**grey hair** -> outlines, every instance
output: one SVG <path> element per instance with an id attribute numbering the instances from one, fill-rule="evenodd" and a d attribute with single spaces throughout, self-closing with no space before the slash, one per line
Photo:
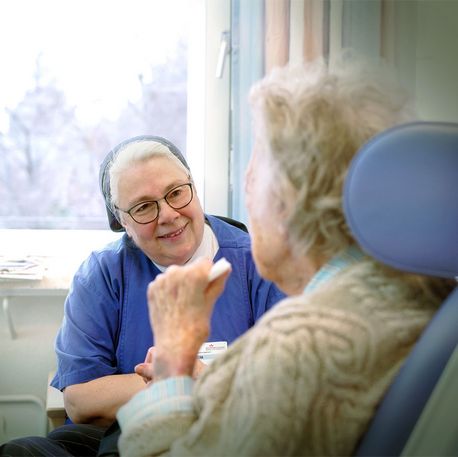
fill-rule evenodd
<path id="1" fill-rule="evenodd" d="M 119 202 L 119 180 L 122 174 L 131 166 L 139 162 L 145 162 L 154 157 L 167 157 L 174 162 L 191 178 L 190 170 L 170 151 L 168 147 L 160 142 L 152 140 L 143 140 L 126 144 L 115 156 L 109 167 L 111 206 L 114 210 Z M 116 215 L 119 219 L 119 214 Z"/>
<path id="2" fill-rule="evenodd" d="M 360 147 L 374 135 L 392 126 L 415 118 L 412 98 L 396 81 L 391 71 L 380 62 L 376 65 L 365 61 L 347 52 L 331 68 L 324 59 L 305 64 L 276 68 L 251 88 L 250 99 L 255 128 L 261 128 L 266 136 L 268 157 L 271 161 L 277 181 L 274 201 L 288 208 L 288 217 L 282 223 L 294 248 L 302 253 L 330 257 L 354 242 L 345 220 L 342 205 L 343 184 L 351 160 Z"/>

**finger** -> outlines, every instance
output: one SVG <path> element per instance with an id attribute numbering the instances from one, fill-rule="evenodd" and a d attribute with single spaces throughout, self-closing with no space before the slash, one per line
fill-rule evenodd
<path id="1" fill-rule="evenodd" d="M 149 348 L 145 357 L 144 363 L 153 363 L 154 359 L 155 349 L 155 347 L 153 346 Z"/>
<path id="2" fill-rule="evenodd" d="M 193 379 L 197 379 L 197 378 L 201 373 L 207 366 L 206 364 L 201 361 L 202 360 L 197 359 L 194 366 L 193 373 L 192 375 Z"/>
<path id="3" fill-rule="evenodd" d="M 205 288 L 208 282 L 208 277 L 213 263 L 210 259 L 206 258 L 200 258 L 191 264 L 187 265 L 188 271 L 185 273 L 188 275 L 192 275 L 193 279 L 198 285 Z"/>
<path id="4" fill-rule="evenodd" d="M 145 372 L 145 364 L 143 363 L 139 363 L 141 364 L 137 364 L 134 368 L 135 373 L 143 377 Z"/>
<path id="5" fill-rule="evenodd" d="M 137 375 L 141 377 L 144 383 L 147 384 L 151 381 L 150 380 L 144 376 L 143 377 L 140 373 L 136 373 Z"/>
<path id="6" fill-rule="evenodd" d="M 145 382 L 150 382 L 153 378 L 153 365 L 151 364 L 142 363 L 137 365 L 136 365 L 134 369 L 135 373 L 143 378 Z"/>
<path id="7" fill-rule="evenodd" d="M 209 284 L 207 288 L 205 293 L 207 304 L 207 306 L 212 306 L 216 300 L 222 293 L 225 287 L 226 282 L 232 270 L 228 270 L 228 271 L 218 277 Z"/>

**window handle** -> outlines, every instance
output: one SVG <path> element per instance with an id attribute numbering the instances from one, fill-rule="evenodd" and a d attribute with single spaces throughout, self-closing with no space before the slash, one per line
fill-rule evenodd
<path id="1" fill-rule="evenodd" d="M 228 31 L 224 31 L 221 35 L 220 47 L 216 69 L 216 78 L 220 79 L 223 75 L 224 67 L 226 58 L 230 51 L 230 34 Z"/>

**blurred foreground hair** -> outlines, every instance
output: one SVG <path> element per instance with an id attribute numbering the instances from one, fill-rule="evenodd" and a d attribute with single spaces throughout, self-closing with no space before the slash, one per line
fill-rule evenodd
<path id="1" fill-rule="evenodd" d="M 294 202 L 287 220 L 278 222 L 284 224 L 293 246 L 301 246 L 304 252 L 313 255 L 330 257 L 354 242 L 345 221 L 342 205 L 343 184 L 351 160 L 362 145 L 374 135 L 394 125 L 415 119 L 412 97 L 397 82 L 394 71 L 381 62 L 368 61 L 350 51 L 344 51 L 332 65 L 322 59 L 300 65 L 291 65 L 274 69 L 253 87 L 250 93 L 250 100 L 255 126 L 265 132 L 267 143 L 266 147 L 276 174 L 278 184 L 274 191 L 273 200 L 288 205 Z"/>

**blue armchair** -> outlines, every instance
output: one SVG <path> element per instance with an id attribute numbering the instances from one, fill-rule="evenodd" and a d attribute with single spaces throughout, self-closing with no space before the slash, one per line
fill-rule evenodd
<path id="1" fill-rule="evenodd" d="M 352 233 L 365 252 L 383 263 L 403 271 L 454 279 L 458 276 L 458 124 L 438 122 L 416 122 L 395 127 L 376 136 L 359 151 L 352 162 L 344 187 L 344 210 Z M 380 404 L 367 432 L 356 450 L 356 456 L 433 455 L 458 455 L 458 293 L 456 288 L 442 305 L 425 330 Z"/>

